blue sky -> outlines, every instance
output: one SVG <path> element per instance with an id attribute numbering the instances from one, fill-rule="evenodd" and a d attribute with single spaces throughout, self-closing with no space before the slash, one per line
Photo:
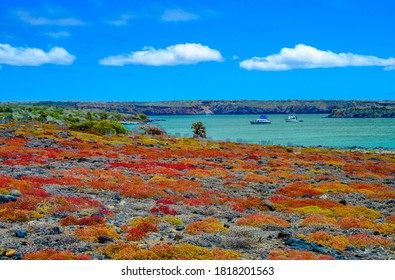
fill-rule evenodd
<path id="1" fill-rule="evenodd" d="M 124 1 L 92 0 L 71 1 L 67 0 L 0 0 L 0 101 L 21 100 L 91 100 L 114 101 L 205 100 L 211 99 L 224 100 L 247 99 L 271 100 L 282 99 L 334 99 L 395 100 L 395 19 L 394 15 L 395 3 L 391 0 L 299 0 L 242 0 L 172 0 L 150 1 L 132 0 Z"/>

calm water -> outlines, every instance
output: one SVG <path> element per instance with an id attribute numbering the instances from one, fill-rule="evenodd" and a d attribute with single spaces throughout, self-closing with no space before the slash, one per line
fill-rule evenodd
<path id="1" fill-rule="evenodd" d="M 226 115 L 158 116 L 149 116 L 154 119 L 162 119 L 166 120 L 155 123 L 164 129 L 171 135 L 185 137 L 192 137 L 191 124 L 201 120 L 206 127 L 207 135 L 208 139 L 261 144 L 264 143 L 270 144 L 315 146 L 348 147 L 357 146 L 369 148 L 376 147 L 395 148 L 395 119 L 330 119 L 321 114 L 307 115 L 299 114 L 298 118 L 304 122 L 296 123 L 286 123 L 285 119 L 288 115 L 267 115 L 272 123 L 265 125 L 251 125 L 250 121 L 259 117 L 259 115 Z M 133 129 L 133 126 L 128 126 L 128 129 Z"/>

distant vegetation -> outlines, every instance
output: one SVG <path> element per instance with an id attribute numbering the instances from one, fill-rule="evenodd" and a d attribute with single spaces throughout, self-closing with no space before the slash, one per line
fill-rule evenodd
<path id="1" fill-rule="evenodd" d="M 127 132 L 124 126 L 119 123 L 121 121 L 146 121 L 148 117 L 144 114 L 122 114 L 115 111 L 77 109 L 73 109 L 54 106 L 32 105 L 8 104 L 0 104 L 0 122 L 7 123 L 14 121 L 35 121 L 43 123 L 49 123 L 66 125 L 71 129 L 79 131 L 89 131 L 103 135 L 124 134 Z"/>
<path id="2" fill-rule="evenodd" d="M 395 107 L 393 106 L 382 106 L 380 107 L 376 106 L 373 106 L 369 107 L 365 107 L 367 108 L 360 107 L 356 107 L 344 109 L 334 109 L 330 115 L 329 117 L 334 118 L 395 118 Z"/>

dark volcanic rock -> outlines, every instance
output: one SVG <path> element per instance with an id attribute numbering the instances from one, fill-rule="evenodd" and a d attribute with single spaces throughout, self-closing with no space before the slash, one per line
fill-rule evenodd
<path id="1" fill-rule="evenodd" d="M 27 232 L 24 230 L 16 230 L 15 235 L 19 238 L 25 238 L 27 236 Z"/>
<path id="2" fill-rule="evenodd" d="M 280 231 L 277 236 L 279 239 L 283 239 L 288 238 L 291 236 L 291 232 L 287 230 L 280 230 Z"/>
<path id="3" fill-rule="evenodd" d="M 64 232 L 60 229 L 60 228 L 56 226 L 57 227 L 50 228 L 49 230 L 49 234 L 55 235 L 53 234 L 60 234 Z"/>
<path id="4" fill-rule="evenodd" d="M 22 193 L 18 190 L 11 190 L 9 194 L 9 195 L 17 197 L 21 197 L 22 195 Z"/>
<path id="5" fill-rule="evenodd" d="M 18 199 L 18 197 L 17 196 L 9 195 L 0 195 L 0 204 L 9 202 L 10 201 L 17 201 Z"/>
<path id="6" fill-rule="evenodd" d="M 105 243 L 114 241 L 113 240 L 111 237 L 107 236 L 99 236 L 98 238 L 98 242 L 102 244 Z"/>
<path id="7" fill-rule="evenodd" d="M 0 204 L 9 202 L 10 200 L 8 195 L 0 195 Z"/>
<path id="8" fill-rule="evenodd" d="M 71 136 L 71 134 L 69 132 L 65 131 L 64 132 L 60 132 L 55 134 L 55 135 L 60 137 L 63 138 L 70 138 Z"/>
<path id="9" fill-rule="evenodd" d="M 275 207 L 274 207 L 273 203 L 269 202 L 271 201 L 266 200 L 262 202 L 265 204 L 263 205 L 267 207 L 269 211 L 275 211 Z"/>
<path id="10" fill-rule="evenodd" d="M 185 227 L 181 225 L 177 225 L 176 228 L 177 231 L 181 231 L 185 229 Z"/>
<path id="11" fill-rule="evenodd" d="M 345 205 L 347 204 L 346 200 L 340 200 L 339 203 Z"/>
<path id="12" fill-rule="evenodd" d="M 288 238 L 285 242 L 285 244 L 291 246 L 292 249 L 300 250 L 304 250 L 311 251 L 323 254 L 328 254 L 332 256 L 337 259 L 344 259 L 344 258 L 340 252 L 336 250 L 327 247 L 323 247 L 314 243 L 305 241 L 302 239 L 292 238 Z"/>

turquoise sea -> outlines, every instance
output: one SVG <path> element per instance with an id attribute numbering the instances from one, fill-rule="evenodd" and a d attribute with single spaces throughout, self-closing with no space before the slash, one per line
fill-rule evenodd
<path id="1" fill-rule="evenodd" d="M 272 124 L 258 125 L 251 125 L 250 121 L 258 118 L 260 115 L 195 115 L 161 116 L 150 116 L 150 118 L 164 120 L 154 122 L 154 124 L 159 126 L 166 130 L 168 134 L 181 137 L 192 137 L 191 125 L 195 122 L 202 121 L 206 128 L 208 138 L 214 140 L 230 141 L 246 143 L 291 145 L 312 146 L 345 147 L 355 147 L 374 148 L 379 147 L 395 149 L 395 119 L 384 118 L 338 119 L 325 118 L 328 115 L 316 114 L 301 114 L 297 117 L 304 122 L 292 123 L 284 122 L 288 115 L 267 115 Z M 128 129 L 133 130 L 136 126 L 127 126 Z"/>

